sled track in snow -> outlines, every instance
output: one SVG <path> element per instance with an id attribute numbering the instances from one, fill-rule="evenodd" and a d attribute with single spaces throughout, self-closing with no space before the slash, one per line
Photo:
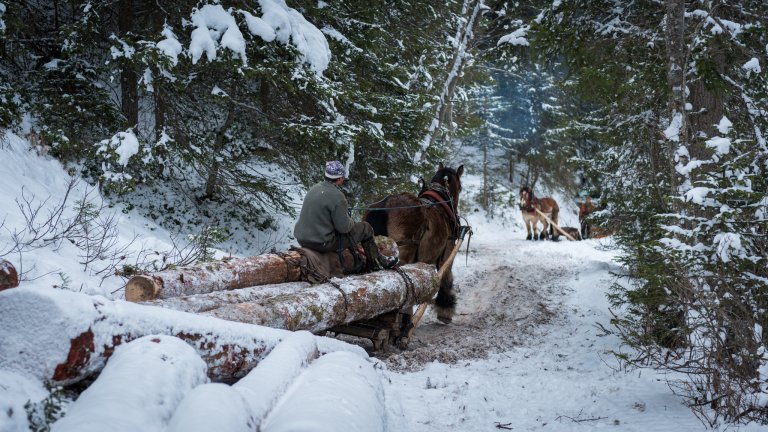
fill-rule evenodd
<path id="1" fill-rule="evenodd" d="M 417 329 L 407 350 L 403 351 L 390 347 L 373 355 L 383 361 L 390 370 L 411 372 L 422 369 L 429 362 L 454 363 L 465 360 L 484 358 L 489 354 L 507 351 L 516 346 L 534 343 L 539 339 L 543 325 L 557 319 L 561 308 L 559 299 L 566 290 L 566 280 L 572 272 L 561 260 L 553 259 L 538 250 L 536 242 L 522 242 L 509 250 L 503 251 L 483 249 L 482 245 L 472 252 L 471 258 L 483 260 L 487 257 L 503 255 L 506 263 L 485 271 L 473 271 L 471 266 L 462 268 L 455 280 L 458 296 L 457 312 L 451 325 L 445 325 L 437 321 L 429 311 Z M 458 263 L 454 266 L 465 266 Z"/>

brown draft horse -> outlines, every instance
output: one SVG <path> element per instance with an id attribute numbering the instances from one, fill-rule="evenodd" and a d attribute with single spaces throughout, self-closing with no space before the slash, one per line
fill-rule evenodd
<path id="1" fill-rule="evenodd" d="M 554 242 L 559 239 L 559 234 L 552 225 L 548 223 L 547 219 L 535 210 L 538 210 L 546 215 L 553 223 L 557 224 L 558 219 L 559 207 L 555 200 L 549 197 L 539 198 L 535 197 L 530 187 L 525 186 L 520 189 L 520 197 L 519 206 L 521 210 L 524 223 L 527 230 L 527 240 L 542 240 L 551 237 Z M 543 229 L 540 233 L 538 226 L 539 221 L 543 224 Z"/>
<path id="2" fill-rule="evenodd" d="M 440 163 L 429 185 L 424 186 L 418 196 L 408 193 L 401 193 L 389 196 L 371 206 L 364 215 L 364 220 L 371 224 L 376 235 L 385 235 L 395 240 L 399 247 L 401 264 L 420 262 L 434 264 L 438 270 L 451 254 L 459 231 L 458 204 L 461 187 L 460 178 L 464 171 L 463 164 L 456 169 L 445 167 Z M 452 268 L 448 267 L 439 283 L 439 290 L 434 302 L 438 319 L 445 323 L 450 323 L 455 312 L 456 296 L 453 286 Z"/>

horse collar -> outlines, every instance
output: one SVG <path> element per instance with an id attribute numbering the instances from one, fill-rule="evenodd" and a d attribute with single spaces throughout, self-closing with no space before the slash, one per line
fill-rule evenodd
<path id="1" fill-rule="evenodd" d="M 453 207 L 453 201 L 447 189 L 438 183 L 433 183 L 419 194 L 419 198 L 428 200 L 432 205 L 439 203 L 445 214 L 454 227 L 455 232 L 458 226 L 458 219 L 454 208 Z"/>

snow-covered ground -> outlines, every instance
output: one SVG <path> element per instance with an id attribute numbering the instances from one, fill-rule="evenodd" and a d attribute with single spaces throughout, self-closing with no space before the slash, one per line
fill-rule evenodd
<path id="1" fill-rule="evenodd" d="M 594 430 L 678 432 L 708 430 L 668 389 L 664 377 L 650 370 L 623 371 L 610 352 L 621 348 L 618 338 L 604 335 L 598 325 L 609 327 L 610 317 L 606 293 L 620 269 L 614 262 L 615 252 L 609 249 L 609 239 L 574 242 L 527 242 L 515 208 L 496 213 L 492 220 L 471 208 L 466 213 L 474 230 L 468 258 L 461 252 L 453 268 L 459 296 L 456 319 L 449 325 L 440 324 L 428 311 L 407 351 L 389 350 L 375 355 L 376 371 L 382 379 L 388 430 L 420 432 L 439 431 L 590 431 Z M 25 222 L 13 200 L 24 203 L 22 191 L 35 194 L 35 203 L 51 195 L 52 204 L 60 200 L 68 177 L 55 161 L 40 158 L 21 140 L 13 136 L 0 145 L 0 203 L 0 247 L 7 245 L 13 232 L 19 233 Z M 76 250 L 64 241 L 26 252 L 23 263 L 27 278 L 18 289 L 44 289 L 65 283 L 70 289 L 119 299 L 121 279 L 82 271 Z M 21 409 L 28 400 L 37 401 L 48 395 L 41 383 L 15 373 L 0 370 L 0 409 Z M 122 239 L 141 236 L 136 245 L 160 249 L 169 246 L 169 233 L 133 213 L 117 213 Z M 576 226 L 575 208 L 566 198 L 555 196 L 562 204 L 561 225 Z M 23 431 L 28 425 L 19 417 L 0 416 L 0 431 Z M 467 197 L 479 188 L 480 177 L 469 169 L 464 181 Z M 728 430 L 758 431 L 766 429 L 752 425 Z M 138 419 L 138 424 L 155 425 L 157 419 Z M 202 406 L 194 405 L 181 412 L 194 412 Z M 19 266 L 15 253 L 5 257 Z"/>

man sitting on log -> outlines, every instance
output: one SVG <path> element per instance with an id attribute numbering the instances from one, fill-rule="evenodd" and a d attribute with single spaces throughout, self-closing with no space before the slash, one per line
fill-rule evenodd
<path id="1" fill-rule="evenodd" d="M 348 203 L 344 194 L 340 188 L 345 179 L 346 171 L 342 164 L 338 161 L 328 161 L 325 167 L 325 180 L 313 186 L 305 197 L 299 217 L 294 229 L 294 236 L 302 247 L 321 252 L 338 252 L 341 260 L 341 252 L 348 248 L 355 248 L 361 243 L 366 256 L 366 264 L 367 270 L 372 271 L 379 268 L 388 269 L 397 265 L 398 257 L 390 257 L 380 254 L 374 240 L 374 230 L 367 222 L 353 222 L 348 212 Z"/>

